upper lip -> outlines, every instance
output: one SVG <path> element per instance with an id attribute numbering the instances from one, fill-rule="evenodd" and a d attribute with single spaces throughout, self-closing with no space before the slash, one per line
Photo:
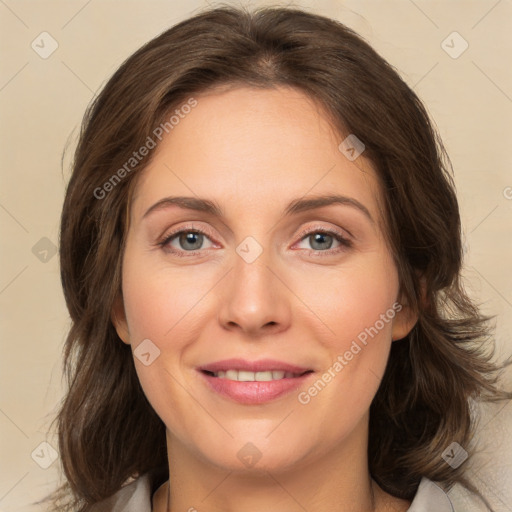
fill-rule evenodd
<path id="1" fill-rule="evenodd" d="M 263 359 L 256 361 L 249 361 L 238 358 L 233 358 L 210 363 L 199 367 L 199 370 L 213 372 L 226 371 L 232 369 L 256 372 L 270 371 L 275 370 L 301 374 L 308 371 L 312 371 L 312 368 L 303 367 L 281 361 L 269 359 Z"/>

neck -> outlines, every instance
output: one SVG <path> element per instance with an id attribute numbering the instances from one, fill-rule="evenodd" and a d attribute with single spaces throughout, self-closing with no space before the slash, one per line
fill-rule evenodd
<path id="1" fill-rule="evenodd" d="M 394 498 L 387 494 L 371 479 L 367 464 L 367 438 L 356 431 L 355 437 L 343 445 L 324 454 L 312 453 L 287 468 L 274 466 L 266 468 L 262 463 L 250 469 L 222 468 L 200 458 L 168 433 L 167 440 L 169 459 L 169 471 L 171 487 L 167 481 L 153 496 L 153 512 L 174 512 L 179 511 L 202 512 L 261 512 L 302 511 L 315 512 L 330 510 L 338 512 L 377 512 L 388 510 L 390 503 L 394 508 L 389 510 L 405 511 L 410 503 Z"/>

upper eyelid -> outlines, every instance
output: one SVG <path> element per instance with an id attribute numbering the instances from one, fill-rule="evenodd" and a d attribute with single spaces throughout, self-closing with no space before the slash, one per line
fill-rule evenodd
<path id="1" fill-rule="evenodd" d="M 317 226 L 313 225 L 300 231 L 297 236 L 303 237 L 309 234 L 317 232 L 323 232 L 334 233 L 343 238 L 349 238 L 353 239 L 354 237 L 351 232 L 346 229 L 347 228 Z"/>
<path id="2" fill-rule="evenodd" d="M 213 236 L 208 229 L 202 227 L 198 227 L 190 225 L 191 226 L 184 226 L 179 228 L 175 230 L 172 230 L 162 236 L 160 239 L 165 240 L 175 236 L 183 232 L 192 232 L 196 231 L 201 233 L 209 237 L 213 237 Z"/>

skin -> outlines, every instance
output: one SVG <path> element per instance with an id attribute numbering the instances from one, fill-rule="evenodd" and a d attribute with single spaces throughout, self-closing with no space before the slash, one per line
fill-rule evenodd
<path id="1" fill-rule="evenodd" d="M 298 402 L 298 392 L 307 390 L 350 346 L 360 333 L 371 326 L 396 303 L 400 302 L 398 273 L 384 236 L 385 228 L 381 213 L 382 195 L 374 169 L 363 155 L 351 162 L 337 147 L 344 138 L 331 127 L 322 108 L 301 92 L 290 88 L 258 89 L 239 87 L 195 96 L 199 104 L 160 142 L 151 162 L 138 179 L 132 205 L 122 273 L 122 297 L 115 304 L 112 317 L 120 338 L 134 349 L 146 338 L 159 348 L 160 354 L 148 367 L 134 356 L 137 373 L 147 398 L 166 426 L 171 489 L 166 482 L 153 497 L 153 511 L 257 512 L 336 510 L 346 512 L 406 510 L 411 503 L 388 495 L 370 478 L 367 462 L 369 408 L 384 373 L 392 341 L 402 339 L 418 320 L 406 304 L 308 404 Z M 316 373 L 303 388 L 262 405 L 243 405 L 218 395 L 207 386 L 196 367 L 233 356 L 253 360 L 272 358 L 314 369 Z M 337 204 L 287 216 L 281 214 L 292 199 L 336 193 L 355 199 L 365 206 L 373 220 L 353 206 Z M 169 195 L 196 196 L 216 201 L 224 211 L 224 218 L 173 206 L 142 216 L 156 202 Z M 263 251 L 253 263 L 246 262 L 235 250 L 248 235 L 257 240 Z M 176 229 L 190 230 L 191 226 L 208 234 L 191 241 L 177 236 L 164 247 L 157 243 Z M 248 468 L 236 455 L 249 441 L 260 451 L 261 460 Z M 352 242 L 349 247 L 328 236 L 317 244 L 313 235 L 320 229 L 336 230 Z M 170 252 L 169 247 L 186 255 L 182 258 Z"/>

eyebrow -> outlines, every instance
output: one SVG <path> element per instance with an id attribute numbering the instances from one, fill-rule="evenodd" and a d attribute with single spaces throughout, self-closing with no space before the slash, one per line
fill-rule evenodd
<path id="1" fill-rule="evenodd" d="M 339 204 L 352 207 L 362 212 L 373 224 L 374 221 L 368 209 L 356 199 L 341 195 L 331 194 L 327 195 L 310 196 L 306 198 L 299 198 L 291 201 L 284 210 L 283 216 L 287 216 L 335 204 Z M 223 210 L 216 202 L 203 198 L 183 196 L 170 196 L 162 199 L 155 203 L 145 212 L 142 218 L 144 219 L 154 212 L 164 210 L 172 206 L 178 206 L 179 208 L 207 213 L 217 217 L 225 217 Z"/>

